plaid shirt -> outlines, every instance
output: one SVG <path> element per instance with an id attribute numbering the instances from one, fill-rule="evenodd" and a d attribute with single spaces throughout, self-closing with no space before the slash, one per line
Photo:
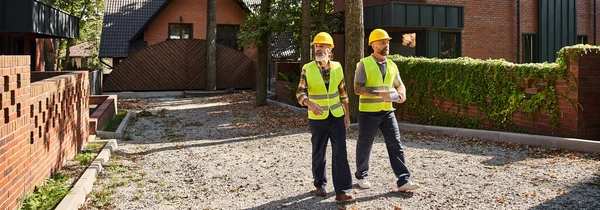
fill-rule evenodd
<path id="1" fill-rule="evenodd" d="M 302 71 L 296 95 L 299 104 L 303 106 L 307 106 L 303 103 L 305 99 L 308 99 L 308 88 L 306 76 L 306 69 L 303 68 Z M 330 62 L 328 62 L 326 66 L 322 66 L 318 61 L 317 65 L 320 70 L 323 79 L 326 85 L 326 88 L 329 88 L 330 66 Z M 341 103 L 349 103 L 347 92 L 345 88 L 345 81 L 341 80 L 340 84 L 338 86 L 338 90 Z"/>

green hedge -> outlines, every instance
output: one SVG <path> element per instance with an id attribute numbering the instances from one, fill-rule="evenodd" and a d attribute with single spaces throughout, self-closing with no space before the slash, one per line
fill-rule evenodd
<path id="1" fill-rule="evenodd" d="M 566 98 L 575 107 L 580 106 L 565 95 L 576 87 L 570 85 L 565 92 L 556 92 L 556 84 L 569 84 L 576 79 L 566 70 L 567 55 L 580 55 L 591 51 L 600 52 L 600 47 L 589 45 L 576 45 L 563 48 L 559 51 L 557 61 L 552 63 L 516 64 L 502 60 L 484 60 L 468 58 L 444 59 L 389 56 L 398 66 L 401 76 L 407 87 L 407 94 L 409 99 L 402 108 L 406 109 L 417 118 L 415 123 L 434 125 L 480 129 L 494 129 L 521 132 L 511 119 L 514 111 L 521 111 L 529 113 L 530 118 L 535 113 L 548 113 L 552 118 L 552 126 L 558 126 L 558 97 Z M 475 117 L 451 113 L 446 110 L 442 110 L 441 104 L 433 101 L 451 101 L 458 110 L 464 110 L 470 105 L 476 106 L 483 116 Z M 535 88 L 536 84 L 544 84 L 546 88 L 532 95 L 526 95 L 525 88 Z M 520 87 L 520 83 L 530 87 Z"/>

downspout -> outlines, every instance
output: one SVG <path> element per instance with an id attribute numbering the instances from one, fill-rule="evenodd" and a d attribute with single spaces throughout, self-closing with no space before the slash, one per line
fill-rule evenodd
<path id="1" fill-rule="evenodd" d="M 520 33 L 521 35 L 520 22 L 520 0 L 517 0 L 517 63 L 521 63 L 521 55 L 520 57 L 521 44 Z"/>
<path id="2" fill-rule="evenodd" d="M 594 45 L 597 45 L 596 36 L 597 38 L 597 24 L 596 26 L 597 22 L 597 0 L 594 0 L 594 16 L 593 14 L 594 22 Z"/>

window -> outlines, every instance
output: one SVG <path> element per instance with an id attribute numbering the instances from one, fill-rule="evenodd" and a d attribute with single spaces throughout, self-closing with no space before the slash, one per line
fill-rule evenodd
<path id="1" fill-rule="evenodd" d="M 588 44 L 588 36 L 586 35 L 578 35 L 577 38 L 577 44 Z"/>
<path id="2" fill-rule="evenodd" d="M 534 34 L 523 34 L 523 63 L 534 63 L 538 62 L 537 49 L 536 35 Z"/>
<path id="3" fill-rule="evenodd" d="M 81 60 L 81 67 L 88 67 L 88 58 L 84 57 L 82 57 Z"/>
<path id="4" fill-rule="evenodd" d="M 239 30 L 239 25 L 217 25 L 217 38 L 216 42 L 222 44 L 226 45 L 237 50 L 238 50 L 237 33 Z"/>
<path id="5" fill-rule="evenodd" d="M 193 39 L 193 29 L 192 24 L 184 23 L 169 23 L 169 38 L 167 39 L 174 39 L 172 40 L 181 39 Z"/>
<path id="6" fill-rule="evenodd" d="M 461 56 L 460 53 L 460 33 L 456 32 L 441 32 L 441 37 L 440 35 L 441 40 L 440 45 L 440 58 L 456 58 Z"/>

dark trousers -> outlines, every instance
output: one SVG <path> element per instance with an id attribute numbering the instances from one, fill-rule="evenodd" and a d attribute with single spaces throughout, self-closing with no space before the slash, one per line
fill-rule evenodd
<path id="1" fill-rule="evenodd" d="M 395 115 L 393 111 L 384 111 L 382 112 L 359 112 L 358 118 L 359 134 L 356 149 L 356 158 L 357 170 L 355 174 L 357 179 L 362 179 L 368 177 L 369 163 L 370 155 L 377 129 L 380 129 L 383 134 L 389 157 L 390 163 L 394 173 L 397 178 L 397 186 L 401 186 L 407 183 L 410 177 L 410 173 L 406 165 L 403 148 L 401 144 L 398 124 Z"/>
<path id="2" fill-rule="evenodd" d="M 323 188 L 327 185 L 326 170 L 326 159 L 325 159 L 328 140 L 329 138 L 331 140 L 332 148 L 332 174 L 334 186 L 336 194 L 340 194 L 351 191 L 352 185 L 352 179 L 349 165 L 347 157 L 346 142 L 346 133 L 344 121 L 344 116 L 337 118 L 330 114 L 326 120 L 309 120 L 309 123 L 312 135 L 311 139 L 312 145 L 312 170 L 314 181 L 314 186 L 318 188 Z"/>

